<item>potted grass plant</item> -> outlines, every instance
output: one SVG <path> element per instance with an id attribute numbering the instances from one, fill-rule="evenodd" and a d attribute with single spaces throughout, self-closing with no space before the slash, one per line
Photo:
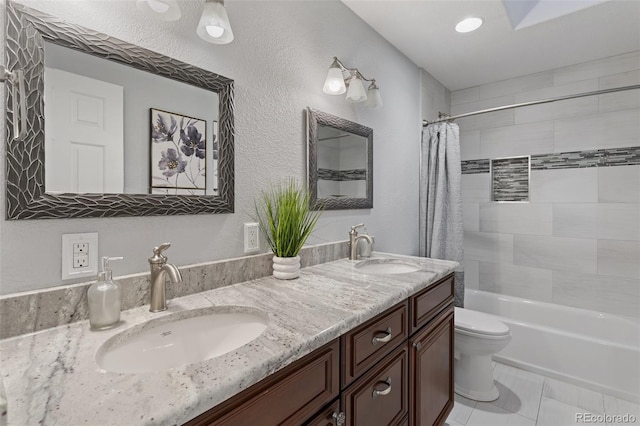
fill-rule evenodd
<path id="1" fill-rule="evenodd" d="M 274 254 L 273 261 L 273 276 L 280 279 L 293 279 L 299 277 L 300 263 L 299 253 L 302 247 L 312 232 L 321 214 L 321 210 L 312 210 L 309 203 L 310 195 L 307 189 L 301 185 L 293 178 L 289 178 L 283 182 L 274 186 L 270 189 L 262 192 L 255 204 L 256 216 L 261 231 Z"/>

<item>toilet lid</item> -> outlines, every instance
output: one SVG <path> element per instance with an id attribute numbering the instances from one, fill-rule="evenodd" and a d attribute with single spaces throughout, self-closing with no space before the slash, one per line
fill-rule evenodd
<path id="1" fill-rule="evenodd" d="M 478 334 L 491 335 L 505 335 L 509 334 L 509 329 L 507 325 L 487 314 L 481 312 L 455 307 L 455 328 Z"/>

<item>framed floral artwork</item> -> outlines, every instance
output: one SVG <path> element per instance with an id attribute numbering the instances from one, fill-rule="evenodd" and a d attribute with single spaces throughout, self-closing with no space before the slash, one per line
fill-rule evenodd
<path id="1" fill-rule="evenodd" d="M 151 146 L 150 185 L 152 194 L 179 195 L 205 195 L 207 191 L 207 150 L 206 121 L 179 114 L 151 108 Z"/>

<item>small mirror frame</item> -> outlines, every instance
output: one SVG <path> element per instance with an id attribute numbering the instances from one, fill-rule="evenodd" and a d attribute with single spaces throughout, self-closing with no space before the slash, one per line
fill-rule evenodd
<path id="1" fill-rule="evenodd" d="M 308 185 L 310 193 L 310 206 L 315 209 L 331 210 L 348 209 L 367 209 L 373 207 L 373 129 L 357 123 L 326 113 L 309 108 L 306 109 L 308 142 L 307 154 L 308 176 Z M 367 138 L 367 151 L 366 198 L 318 198 L 317 184 L 318 180 L 317 157 L 318 125 L 327 126 Z"/>
<path id="2" fill-rule="evenodd" d="M 14 140 L 13 129 L 12 90 L 6 90 L 6 113 L 7 219 L 32 219 L 204 214 L 234 212 L 234 125 L 233 80 L 98 32 L 75 25 L 7 0 L 6 68 L 10 70 L 24 70 L 27 105 L 27 137 L 22 140 Z M 218 195 L 210 196 L 131 194 L 49 194 L 45 193 L 44 147 L 44 40 L 75 50 L 114 61 L 141 70 L 216 92 L 219 99 L 219 132 Z"/>

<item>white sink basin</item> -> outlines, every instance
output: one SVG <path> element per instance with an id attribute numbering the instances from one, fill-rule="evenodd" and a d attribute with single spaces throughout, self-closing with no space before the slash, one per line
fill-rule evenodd
<path id="1" fill-rule="evenodd" d="M 105 370 L 120 373 L 140 373 L 156 371 L 177 367 L 213 358 L 237 349 L 261 335 L 267 327 L 268 317 L 266 313 L 256 309 L 240 307 L 217 307 L 183 312 L 147 322 L 110 338 L 101 346 L 96 355 L 96 361 Z"/>
<path id="2" fill-rule="evenodd" d="M 359 262 L 354 266 L 361 272 L 367 274 L 401 274 L 415 272 L 422 270 L 422 266 L 416 263 L 399 259 L 372 259 Z"/>

